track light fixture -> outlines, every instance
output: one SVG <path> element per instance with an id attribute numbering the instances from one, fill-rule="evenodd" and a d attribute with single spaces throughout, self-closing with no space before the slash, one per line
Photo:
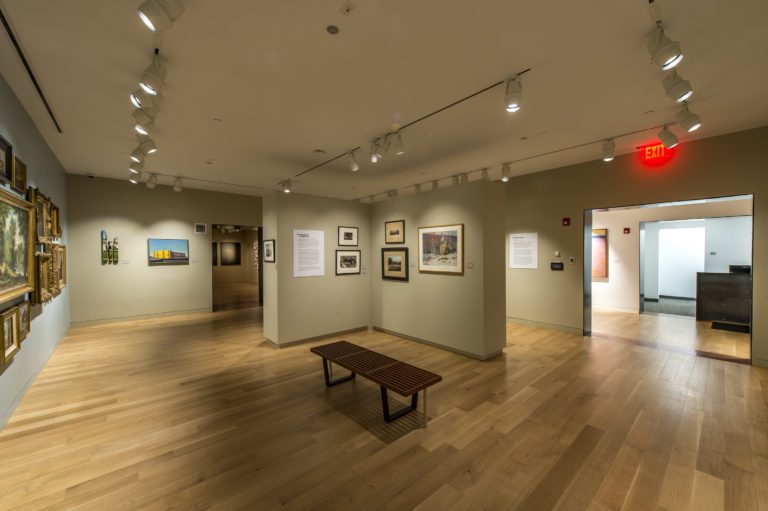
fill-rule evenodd
<path id="1" fill-rule="evenodd" d="M 432 183 L 432 190 L 434 191 L 439 189 L 439 184 L 438 180 L 433 180 Z"/>
<path id="2" fill-rule="evenodd" d="M 670 70 L 677 66 L 683 58 L 683 54 L 679 43 L 668 38 L 663 29 L 659 26 L 655 31 L 648 43 L 648 49 L 652 62 L 663 70 Z"/>
<path id="3" fill-rule="evenodd" d="M 379 158 L 377 154 L 377 142 L 375 141 L 371 143 L 370 150 L 370 159 L 371 163 L 375 163 L 374 164 L 378 162 Z"/>
<path id="4" fill-rule="evenodd" d="M 135 173 L 131 173 L 129 176 L 129 182 L 133 184 L 138 184 L 141 180 L 142 174 L 141 172 L 137 172 Z"/>
<path id="5" fill-rule="evenodd" d="M 166 67 L 160 60 L 156 53 L 152 60 L 154 61 L 144 70 L 139 84 L 140 88 L 148 94 L 154 96 L 158 95 L 163 87 L 166 74 Z"/>
<path id="6" fill-rule="evenodd" d="M 154 174 L 151 174 L 149 178 L 145 184 L 148 189 L 153 189 L 156 187 L 157 183 L 157 175 L 153 173 Z"/>
<path id="7" fill-rule="evenodd" d="M 662 84 L 664 88 L 666 95 L 670 98 L 679 103 L 687 100 L 692 96 L 693 92 L 690 82 L 679 76 L 676 70 L 671 70 L 662 80 Z"/>
<path id="8" fill-rule="evenodd" d="M 139 136 L 139 143 L 140 141 L 139 150 L 147 155 L 154 154 L 157 150 L 156 146 L 153 140 L 146 136 Z"/>
<path id="9" fill-rule="evenodd" d="M 508 182 L 510 178 L 510 167 L 508 163 L 506 163 L 502 165 L 501 181 L 504 182 Z"/>
<path id="10" fill-rule="evenodd" d="M 678 145 L 679 141 L 676 135 L 669 130 L 668 126 L 664 126 L 658 134 L 659 138 L 665 147 L 665 148 L 670 149 Z"/>
<path id="11" fill-rule="evenodd" d="M 459 184 L 464 184 L 468 183 L 468 176 L 467 174 L 463 174 L 459 176 Z"/>
<path id="12" fill-rule="evenodd" d="M 183 188 L 182 178 L 178 177 L 174 180 L 173 188 L 174 192 L 181 192 Z"/>
<path id="13" fill-rule="evenodd" d="M 458 175 L 454 175 L 453 177 L 452 175 L 452 184 L 454 185 L 458 185 L 459 183 L 459 177 Z"/>
<path id="14" fill-rule="evenodd" d="M 387 200 L 390 201 L 397 197 L 398 193 L 396 190 L 389 190 L 391 191 L 387 192 Z"/>
<path id="15" fill-rule="evenodd" d="M 406 151 L 402 138 L 400 131 L 395 131 L 391 136 L 392 141 L 392 145 L 393 155 L 398 156 L 404 154 Z"/>
<path id="16" fill-rule="evenodd" d="M 417 194 L 422 192 L 421 185 L 422 184 L 417 184 L 414 186 L 414 190 Z"/>
<path id="17" fill-rule="evenodd" d="M 608 162 L 612 161 L 615 157 L 615 142 L 612 138 L 603 141 L 602 148 L 602 159 L 604 162 Z"/>
<path id="18" fill-rule="evenodd" d="M 145 25 L 153 32 L 159 32 L 171 26 L 183 13 L 185 9 L 184 4 L 182 0 L 147 0 L 138 7 L 138 15 Z"/>
<path id="19" fill-rule="evenodd" d="M 143 163 L 145 159 L 145 153 L 141 151 L 141 149 L 137 147 L 131 154 L 130 156 L 130 160 L 135 163 Z"/>
<path id="20" fill-rule="evenodd" d="M 487 168 L 483 168 L 481 171 L 481 179 L 487 181 L 489 180 L 489 173 Z"/>
<path id="21" fill-rule="evenodd" d="M 148 135 L 154 127 L 155 114 L 157 113 L 150 110 L 138 109 L 133 112 L 134 122 L 134 130 L 141 135 Z"/>
<path id="22" fill-rule="evenodd" d="M 142 172 L 143 168 L 143 163 L 141 162 L 132 162 L 129 166 L 129 170 L 130 172 L 135 174 L 139 174 Z"/>
<path id="23" fill-rule="evenodd" d="M 357 172 L 360 168 L 355 156 L 355 151 L 350 151 L 352 152 L 347 153 L 347 156 L 350 170 L 353 172 Z"/>
<path id="24" fill-rule="evenodd" d="M 282 186 L 282 191 L 287 194 L 291 193 L 292 189 L 292 183 L 290 179 L 283 181 Z"/>
<path id="25" fill-rule="evenodd" d="M 136 108 L 155 109 L 159 109 L 162 99 L 162 93 L 158 93 L 157 95 L 152 95 L 146 92 L 143 88 L 139 87 L 137 90 L 130 94 L 130 98 L 132 105 Z"/>
<path id="26" fill-rule="evenodd" d="M 682 109 L 678 113 L 676 117 L 678 123 L 686 132 L 690 133 L 695 131 L 701 127 L 701 122 L 700 118 L 689 110 L 687 103 L 684 103 Z"/>
<path id="27" fill-rule="evenodd" d="M 508 81 L 506 86 L 505 103 L 506 111 L 512 113 L 519 111 L 522 99 L 522 86 L 518 76 Z"/>
<path id="28" fill-rule="evenodd" d="M 390 146 L 390 143 L 388 135 L 387 135 L 377 140 L 375 144 L 375 153 L 378 159 L 383 159 L 385 156 Z"/>

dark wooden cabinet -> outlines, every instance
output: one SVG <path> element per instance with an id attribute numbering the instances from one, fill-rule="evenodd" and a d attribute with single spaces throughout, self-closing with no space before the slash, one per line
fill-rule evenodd
<path id="1" fill-rule="evenodd" d="M 746 325 L 751 325 L 752 291 L 752 278 L 751 274 L 727 273 L 709 273 L 699 272 L 697 276 L 697 290 L 696 319 L 700 321 L 710 321 Z"/>

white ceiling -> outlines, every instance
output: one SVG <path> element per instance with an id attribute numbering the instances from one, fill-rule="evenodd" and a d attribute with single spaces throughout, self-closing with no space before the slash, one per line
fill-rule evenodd
<path id="1" fill-rule="evenodd" d="M 497 176 L 499 164 L 673 121 L 677 107 L 665 97 L 660 83 L 662 72 L 650 64 L 645 44 L 653 28 L 645 0 L 611 0 L 540 2 L 419 0 L 359 0 L 351 16 L 340 14 L 341 0 L 186 0 L 187 12 L 165 33 L 161 53 L 168 67 L 165 100 L 152 135 L 160 150 L 148 159 L 147 170 L 222 183 L 187 181 L 186 186 L 251 194 L 277 189 L 277 183 L 346 150 L 362 145 L 361 170 L 353 175 L 343 160 L 311 172 L 293 184 L 296 192 L 351 199 L 490 166 Z M 154 38 L 135 15 L 139 0 L 4 0 L 2 6 L 64 131 L 57 134 L 6 36 L 0 44 L 0 69 L 68 172 L 126 179 L 129 152 L 135 147 L 128 96 L 151 59 Z M 683 141 L 768 125 L 768 29 L 768 1 L 680 0 L 661 3 L 669 36 L 681 42 L 686 56 L 678 70 L 695 88 L 690 107 L 705 123 L 693 136 L 678 133 Z M 530 66 L 533 70 L 524 76 L 524 106 L 517 115 L 504 112 L 503 85 L 403 131 L 408 153 L 373 166 L 366 160 L 370 140 Z M 599 158 L 600 144 L 525 160 L 512 166 L 516 175 Z M 655 137 L 655 130 L 617 140 L 617 153 L 624 153 Z M 324 31 L 327 24 L 338 24 L 341 33 L 333 37 Z M 325 157 L 312 154 L 317 147 L 328 152 Z"/>

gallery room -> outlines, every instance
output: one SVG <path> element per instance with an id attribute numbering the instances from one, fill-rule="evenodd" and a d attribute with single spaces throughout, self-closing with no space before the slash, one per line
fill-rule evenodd
<path id="1" fill-rule="evenodd" d="M 225 1 L 183 0 L 0 0 L 0 509 L 5 510 L 701 510 L 768 511 L 768 65 L 768 3 L 763 1 L 485 2 L 377 0 Z"/>

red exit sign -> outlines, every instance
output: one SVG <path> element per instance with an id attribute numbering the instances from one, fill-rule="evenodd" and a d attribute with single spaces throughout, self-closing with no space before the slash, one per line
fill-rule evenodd
<path id="1" fill-rule="evenodd" d="M 675 155 L 675 148 L 669 149 L 665 147 L 662 143 L 648 145 L 639 147 L 639 153 L 640 161 L 645 164 L 651 166 L 657 166 L 667 162 Z"/>

